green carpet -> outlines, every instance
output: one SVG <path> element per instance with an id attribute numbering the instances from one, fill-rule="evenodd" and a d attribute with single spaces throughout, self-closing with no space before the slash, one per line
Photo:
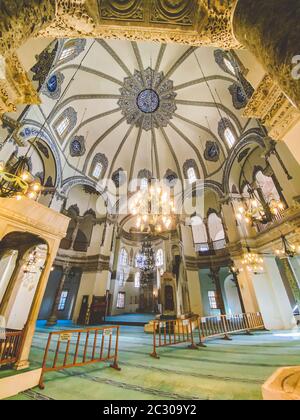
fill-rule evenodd
<path id="1" fill-rule="evenodd" d="M 33 389 L 11 399 L 96 400 L 188 400 L 192 399 L 203 400 L 230 400 L 261 399 L 261 386 L 276 369 L 283 366 L 300 365 L 300 330 L 289 332 L 259 332 L 252 336 L 234 336 L 232 343 L 221 340 L 209 341 L 207 349 L 189 350 L 183 345 L 159 349 L 160 361 L 149 357 L 152 350 L 152 336 L 144 334 L 142 327 L 122 327 L 119 358 L 122 371 L 118 372 L 102 364 L 79 368 L 74 368 L 60 372 L 45 374 L 45 390 Z M 35 335 L 30 359 L 32 367 L 40 367 L 47 338 L 46 329 L 38 328 Z"/>

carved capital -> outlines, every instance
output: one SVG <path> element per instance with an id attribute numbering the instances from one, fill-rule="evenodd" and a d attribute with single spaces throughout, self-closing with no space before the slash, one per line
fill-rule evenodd
<path id="1" fill-rule="evenodd" d="M 268 74 L 266 74 L 254 93 L 247 106 L 244 112 L 244 116 L 250 118 L 259 118 L 262 122 L 269 130 L 269 136 L 277 140 L 281 140 L 284 136 L 300 119 L 300 113 L 287 98 L 279 87 Z"/>

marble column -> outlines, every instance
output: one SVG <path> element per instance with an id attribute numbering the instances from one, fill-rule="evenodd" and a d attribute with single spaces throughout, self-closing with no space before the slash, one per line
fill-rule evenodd
<path id="1" fill-rule="evenodd" d="M 50 316 L 47 322 L 47 326 L 53 326 L 57 324 L 58 318 L 58 308 L 60 301 L 61 295 L 63 291 L 65 282 L 68 277 L 70 273 L 71 267 L 67 265 L 63 267 L 62 276 L 59 283 L 58 287 L 56 291 L 54 300 Z"/>
<path id="2" fill-rule="evenodd" d="M 281 272 L 282 277 L 284 277 L 285 281 L 289 284 L 292 294 L 299 309 L 300 311 L 300 290 L 298 281 L 296 275 L 289 258 L 284 258 L 280 260 L 279 268 L 281 268 L 280 272 Z"/>
<path id="3" fill-rule="evenodd" d="M 17 294 L 19 288 L 18 286 L 20 282 L 23 278 L 24 270 L 24 265 L 27 261 L 27 256 L 28 248 L 20 249 L 18 255 L 16 263 L 14 269 L 7 287 L 0 304 L 0 315 L 8 319 L 10 308 L 14 301 Z"/>
<path id="4" fill-rule="evenodd" d="M 16 370 L 20 370 L 25 369 L 29 367 L 29 361 L 28 361 L 37 320 L 40 309 L 46 288 L 49 277 L 56 254 L 58 250 L 58 244 L 56 244 L 49 253 L 47 257 L 45 266 L 40 278 L 35 294 L 24 330 L 23 338 L 20 349 L 19 356 L 18 360 L 14 367 Z"/>
<path id="5" fill-rule="evenodd" d="M 215 284 L 216 288 L 217 301 L 218 305 L 218 309 L 220 309 L 222 315 L 226 315 L 226 311 L 225 304 L 223 297 L 222 290 L 221 286 L 219 273 L 220 269 L 218 268 L 212 268 L 210 269 L 211 273 L 210 276 L 213 280 Z"/>
<path id="6" fill-rule="evenodd" d="M 299 45 L 300 41 L 299 23 L 300 19 L 300 5 L 299 0 L 238 0 L 233 16 L 233 30 L 235 38 L 251 52 L 252 52 L 264 67 L 267 73 L 276 81 L 283 91 L 296 106 L 300 109 L 300 82 L 296 77 L 296 57 L 300 55 Z"/>

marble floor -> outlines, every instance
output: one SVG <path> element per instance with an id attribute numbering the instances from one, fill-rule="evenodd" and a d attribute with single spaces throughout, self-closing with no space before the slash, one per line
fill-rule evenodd
<path id="1" fill-rule="evenodd" d="M 120 354 L 121 373 L 102 364 L 45 374 L 45 391 L 36 389 L 20 394 L 12 399 L 33 400 L 47 399 L 62 400 L 120 400 L 221 400 L 262 399 L 261 386 L 278 367 L 300 365 L 300 331 L 258 332 L 251 336 L 240 335 L 234 336 L 231 342 L 216 340 L 209 342 L 207 348 L 193 351 L 182 345 L 160 349 L 160 361 L 148 356 L 152 349 L 152 336 L 144 334 L 142 327 L 121 327 Z M 46 343 L 48 332 L 42 325 L 38 325 L 33 344 L 31 355 L 31 368 L 40 367 Z M 55 330 L 65 328 L 62 323 Z"/>

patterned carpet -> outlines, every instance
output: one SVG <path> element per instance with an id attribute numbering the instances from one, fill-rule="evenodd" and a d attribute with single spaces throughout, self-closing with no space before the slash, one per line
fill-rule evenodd
<path id="1" fill-rule="evenodd" d="M 159 349 L 160 360 L 150 359 L 149 354 L 152 350 L 152 336 L 144 334 L 141 327 L 121 327 L 120 354 L 121 373 L 102 364 L 79 368 L 73 368 L 65 371 L 45 374 L 45 390 L 34 389 L 19 395 L 12 399 L 31 400 L 142 400 L 220 400 L 230 400 L 261 399 L 261 387 L 264 382 L 279 366 L 300 365 L 300 330 L 289 332 L 259 332 L 252 336 L 239 335 L 234 337 L 232 342 L 217 340 L 209 342 L 207 349 L 189 350 L 183 345 Z M 39 323 L 35 336 L 30 359 L 33 367 L 40 367 L 49 330 L 47 330 Z M 55 330 L 64 329 L 62 323 Z"/>

